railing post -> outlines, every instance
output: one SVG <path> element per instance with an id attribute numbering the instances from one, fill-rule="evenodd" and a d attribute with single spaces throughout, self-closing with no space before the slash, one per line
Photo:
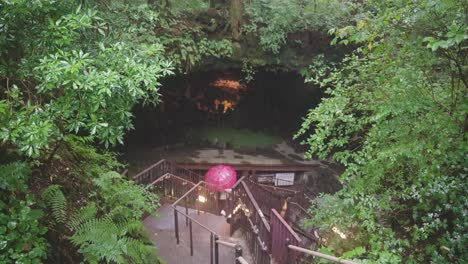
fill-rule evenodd
<path id="1" fill-rule="evenodd" d="M 186 221 L 186 227 L 188 224 L 188 219 L 189 221 L 188 214 L 188 195 L 185 199 L 185 205 Z"/>
<path id="2" fill-rule="evenodd" d="M 291 261 L 290 256 L 291 253 L 289 247 L 288 247 L 291 243 L 291 242 L 289 238 L 286 238 L 285 244 L 286 250 L 286 264 L 291 264 L 295 262 L 293 261 Z"/>
<path id="3" fill-rule="evenodd" d="M 217 235 L 215 235 L 214 240 L 215 240 L 214 243 L 214 254 L 215 264 L 219 264 L 219 244 L 217 243 L 219 239 L 219 236 Z"/>
<path id="4" fill-rule="evenodd" d="M 216 192 L 215 198 L 216 200 L 216 210 L 217 214 L 215 215 L 220 215 L 220 192 Z"/>
<path id="5" fill-rule="evenodd" d="M 242 257 L 243 253 L 242 246 L 240 244 L 236 244 L 235 249 L 235 264 L 240 264 L 240 262 L 238 260 L 239 257 Z"/>
<path id="6" fill-rule="evenodd" d="M 190 241 L 190 253 L 192 257 L 193 255 L 193 242 L 192 227 L 192 220 L 189 221 L 189 225 Z"/>
<path id="7" fill-rule="evenodd" d="M 174 214 L 175 230 L 175 234 L 177 246 L 179 243 L 179 237 L 178 220 L 178 214 L 176 208 L 174 208 Z"/>
<path id="8" fill-rule="evenodd" d="M 170 194 L 173 199 L 175 197 L 174 192 L 174 184 L 173 180 L 170 181 L 171 183 L 170 189 L 171 187 L 170 192 Z"/>
<path id="9" fill-rule="evenodd" d="M 214 244 L 212 243 L 214 243 L 213 239 L 214 241 L 214 236 L 212 232 L 210 235 L 210 264 L 213 264 L 213 253 L 214 247 L 213 249 Z"/>

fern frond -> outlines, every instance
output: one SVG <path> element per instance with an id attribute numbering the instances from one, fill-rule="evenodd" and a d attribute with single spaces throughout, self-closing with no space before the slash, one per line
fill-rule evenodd
<path id="1" fill-rule="evenodd" d="M 128 237 L 123 238 L 123 239 L 127 248 L 127 255 L 131 257 L 134 261 L 136 263 L 148 263 L 148 257 L 155 252 L 155 247 L 152 245 L 146 244 L 141 240 Z"/>
<path id="2" fill-rule="evenodd" d="M 66 222 L 67 218 L 67 211 L 66 213 L 67 203 L 66 198 L 61 190 L 59 185 L 50 185 L 42 192 L 41 197 L 51 209 L 54 220 L 58 223 L 62 224 Z"/>
<path id="3" fill-rule="evenodd" d="M 98 209 L 97 210 L 96 203 L 92 202 L 86 206 L 82 208 L 77 212 L 74 213 L 71 218 L 67 224 L 67 228 L 68 228 L 73 231 L 76 231 L 79 227 L 82 224 L 96 217 Z"/>
<path id="4" fill-rule="evenodd" d="M 98 219 L 94 218 L 89 220 L 78 226 L 78 227 L 74 235 L 69 238 L 72 244 L 80 248 L 79 252 L 85 255 L 89 255 L 102 261 L 106 262 L 125 263 L 124 258 L 126 251 L 125 241 L 121 239 L 125 234 L 125 230 L 119 230 L 119 227 L 108 217 Z"/>

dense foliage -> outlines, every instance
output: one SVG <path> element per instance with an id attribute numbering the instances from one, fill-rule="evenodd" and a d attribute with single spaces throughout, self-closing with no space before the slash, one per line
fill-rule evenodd
<path id="1" fill-rule="evenodd" d="M 312 30 L 317 31 L 326 30 L 331 27 L 339 25 L 346 21 L 346 17 L 351 13 L 355 5 L 352 1 L 325 0 L 305 1 L 295 1 L 276 0 L 268 1 L 262 0 L 245 1 L 246 11 L 250 22 L 244 25 L 244 30 L 248 33 L 254 33 L 259 39 L 260 47 L 265 50 L 276 54 L 284 45 L 288 38 L 288 34 L 300 31 Z M 333 9 L 333 13 L 328 11 Z"/>
<path id="2" fill-rule="evenodd" d="M 54 228 L 60 228 L 62 233 L 68 233 L 72 235 L 69 237 L 70 243 L 78 248 L 78 252 L 82 254 L 89 263 L 97 263 L 104 261 L 108 263 L 153 263 L 158 262 L 155 249 L 144 233 L 141 218 L 144 212 L 155 212 L 158 206 L 158 200 L 157 196 L 130 182 L 125 180 L 118 173 L 108 172 L 93 180 L 97 188 L 87 199 L 87 204 L 78 209 L 71 210 L 67 205 L 67 201 L 59 185 L 50 185 L 43 191 L 42 196 L 45 203 L 50 209 L 53 216 L 53 222 Z"/>
<path id="3" fill-rule="evenodd" d="M 45 227 L 39 225 L 39 221 L 43 214 L 41 210 L 34 208 L 35 204 L 35 195 L 27 193 L 27 184 L 31 174 L 30 168 L 25 163 L 12 163 L 4 165 L 0 165 L 0 263 L 40 263 L 42 259 L 46 256 L 47 248 L 47 243 L 43 236 L 46 231 Z"/>
<path id="4" fill-rule="evenodd" d="M 467 97 L 468 14 L 465 1 L 433 0 L 408 1 L 396 0 L 392 1 L 365 1 L 353 24 L 329 31 L 336 36 L 333 43 L 352 44 L 358 48 L 336 67 L 318 63 L 321 70 L 311 72 L 309 78 L 326 88 L 327 97 L 319 106 L 308 113 L 299 134 L 308 133 L 310 127 L 314 129 L 305 143 L 311 146 L 309 154 L 333 159 L 345 165 L 347 169 L 341 177 L 344 188 L 335 195 L 324 195 L 310 209 L 314 216 L 309 222 L 324 231 L 324 247 L 335 254 L 351 253 L 373 263 L 465 263 L 468 259 L 467 250 L 467 169 Z M 339 232 L 343 232 L 347 239 L 339 238 Z"/>
<path id="5" fill-rule="evenodd" d="M 468 258 L 465 248 L 467 240 L 466 166 L 467 152 L 467 101 L 468 11 L 463 0 L 346 0 L 293 0 L 208 1 L 156 0 L 61 0 L 0 0 L 0 159 L 10 162 L 0 166 L 0 263 L 102 263 L 158 263 L 154 249 L 144 234 L 140 219 L 144 212 L 154 212 L 158 205 L 158 198 L 114 172 L 124 168 L 107 149 L 122 142 L 126 132 L 132 128 L 132 108 L 138 104 L 157 104 L 160 100 L 159 88 L 164 78 L 175 73 L 184 74 L 206 65 L 225 68 L 235 65 L 246 73 L 248 81 L 254 78 L 256 67 L 278 70 L 299 69 L 308 58 L 315 57 L 313 63 L 301 72 L 311 81 L 326 88 L 326 97 L 320 105 L 309 112 L 298 135 L 307 137 L 306 142 L 310 147 L 309 155 L 332 159 L 347 166 L 341 178 L 344 188 L 335 195 L 325 195 L 315 201 L 310 210 L 314 216 L 309 222 L 323 231 L 323 251 L 349 258 L 359 258 L 371 263 L 465 263 Z M 334 47 L 328 47 L 327 31 L 332 35 Z M 352 49 L 345 59 L 340 57 Z"/>
<path id="6" fill-rule="evenodd" d="M 154 102 L 158 100 L 158 79 L 171 73 L 170 63 L 162 58 L 163 47 L 159 44 L 140 42 L 129 43 L 120 37 L 120 30 L 111 18 L 104 19 L 96 9 L 84 8 L 72 0 L 56 2 L 51 1 L 19 1 L 2 3 L 2 37 L 0 41 L 1 58 L 0 71 L 5 88 L 0 105 L 2 129 L 0 135 L 3 142 L 17 147 L 21 152 L 31 156 L 38 156 L 63 140 L 67 133 L 83 133 L 93 136 L 105 145 L 112 145 L 122 141 L 123 133 L 131 127 L 131 108 L 137 102 L 142 100 Z"/>
<path id="7" fill-rule="evenodd" d="M 1 168 L 0 235 L 1 263 L 75 263 L 80 261 L 118 263 L 158 263 L 154 248 L 144 234 L 140 220 L 144 212 L 154 212 L 157 205 L 157 198 L 110 171 L 122 168 L 113 155 L 95 149 L 92 145 L 98 143 L 106 147 L 122 142 L 124 133 L 132 127 L 132 107 L 138 103 L 157 103 L 159 99 L 158 88 L 162 77 L 172 74 L 172 65 L 166 57 L 164 46 L 159 42 L 138 38 L 139 21 L 123 22 L 118 1 L 111 5 L 103 4 L 98 1 L 46 1 L 0 1 L 0 159 L 5 160 L 23 160 L 23 163 L 13 163 Z M 43 209 L 49 214 L 42 214 L 33 197 L 44 197 Z M 156 13 L 145 4 L 145 19 L 150 20 Z"/>

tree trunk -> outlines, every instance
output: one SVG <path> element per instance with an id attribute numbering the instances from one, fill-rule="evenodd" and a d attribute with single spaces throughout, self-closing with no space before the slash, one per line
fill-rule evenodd
<path id="1" fill-rule="evenodd" d="M 240 32 L 242 16 L 242 0 L 231 0 L 230 16 L 231 24 L 231 29 L 232 39 L 237 42 L 239 41 L 240 37 Z"/>

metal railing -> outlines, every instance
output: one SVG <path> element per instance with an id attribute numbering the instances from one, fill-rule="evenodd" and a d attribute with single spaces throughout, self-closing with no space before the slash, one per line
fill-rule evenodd
<path id="1" fill-rule="evenodd" d="M 333 262 L 345 264 L 359 264 L 359 263 L 352 261 L 343 259 L 333 256 L 325 254 L 315 251 L 304 248 L 298 246 L 292 245 L 288 244 L 290 245 L 286 245 L 289 252 L 293 251 L 298 252 L 305 254 L 328 260 Z M 293 263 L 290 259 L 288 263 Z"/>
<path id="2" fill-rule="evenodd" d="M 135 181 L 140 184 L 146 185 L 151 183 L 166 173 L 170 173 L 177 176 L 185 179 L 194 183 L 196 183 L 203 179 L 203 177 L 195 172 L 191 171 L 179 166 L 174 162 L 167 160 L 163 159 L 147 168 L 131 178 Z"/>
<path id="3" fill-rule="evenodd" d="M 217 240 L 216 243 L 222 245 L 233 248 L 235 251 L 235 263 L 238 264 L 249 264 L 243 257 L 243 249 L 241 245 L 225 241 L 219 240 Z"/>
<path id="4" fill-rule="evenodd" d="M 262 264 L 269 264 L 271 260 L 269 251 L 271 243 L 270 225 L 248 186 L 242 177 L 233 187 L 228 199 L 228 211 L 230 215 L 231 231 L 231 235 L 238 229 L 242 230 L 247 241 L 251 253 L 254 259 L 255 263 Z"/>
<path id="5" fill-rule="evenodd" d="M 209 190 L 206 182 L 200 181 L 176 200 L 172 205 L 174 212 L 175 234 L 177 244 L 180 244 L 179 229 L 179 223 L 178 214 L 184 216 L 186 220 L 186 224 L 189 228 L 189 233 L 190 253 L 192 257 L 194 251 L 193 234 L 193 230 L 192 223 L 195 223 L 210 234 L 210 264 L 219 264 L 219 245 L 231 247 L 235 249 L 235 263 L 247 263 L 242 257 L 242 247 L 240 244 L 236 244 L 229 242 L 220 240 L 218 235 L 215 231 L 204 225 L 189 215 L 188 211 L 189 207 L 194 208 L 198 211 L 201 210 L 211 212 L 218 215 L 220 209 L 219 202 L 219 192 Z M 181 211 L 178 207 L 185 207 L 185 212 Z M 189 201 L 196 201 L 194 205 Z M 214 197 L 208 194 L 215 194 Z M 200 197 L 204 197 L 202 202 Z M 210 196 L 212 198 L 205 198 Z"/>

